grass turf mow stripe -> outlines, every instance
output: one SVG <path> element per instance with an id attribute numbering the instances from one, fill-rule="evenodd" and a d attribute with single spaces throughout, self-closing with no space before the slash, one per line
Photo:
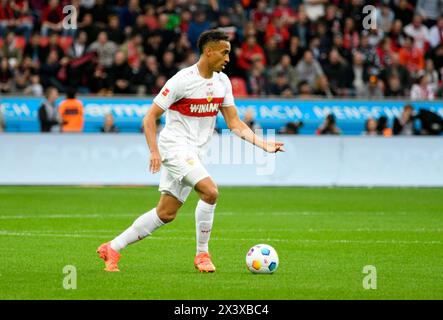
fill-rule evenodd
<path id="1" fill-rule="evenodd" d="M 443 299 L 443 189 L 337 188 L 272 188 L 220 187 L 221 197 L 217 207 L 210 247 L 217 269 L 215 274 L 199 274 L 193 268 L 193 256 L 195 252 L 194 210 L 197 199 L 193 193 L 174 222 L 160 229 L 151 237 L 129 247 L 124 251 L 119 274 L 109 274 L 102 271 L 103 266 L 95 251 L 99 244 L 112 238 L 131 224 L 135 218 L 155 205 L 158 198 L 157 187 L 120 188 L 116 187 L 82 188 L 76 187 L 0 187 L 0 299 Z M 245 255 L 249 248 L 257 243 L 267 243 L 276 248 L 280 258 L 280 266 L 274 275 L 252 275 L 245 269 Z M 63 288 L 63 268 L 67 265 L 75 266 L 77 273 L 77 289 L 68 291 Z M 363 268 L 368 265 L 376 266 L 377 273 L 377 289 L 365 289 Z"/>

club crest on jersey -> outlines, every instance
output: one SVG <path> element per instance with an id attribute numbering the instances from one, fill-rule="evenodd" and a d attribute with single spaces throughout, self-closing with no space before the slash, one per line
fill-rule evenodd
<path id="1" fill-rule="evenodd" d="M 170 92 L 169 89 L 166 88 L 162 91 L 162 95 L 166 97 L 169 93 Z"/>
<path id="2" fill-rule="evenodd" d="M 207 101 L 210 103 L 213 99 L 214 98 L 210 95 L 207 96 Z"/>

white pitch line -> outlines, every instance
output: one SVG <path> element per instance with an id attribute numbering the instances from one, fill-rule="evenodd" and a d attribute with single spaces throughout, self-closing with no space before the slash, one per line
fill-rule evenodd
<path id="1" fill-rule="evenodd" d="M 384 212 L 340 212 L 318 211 L 247 211 L 241 212 L 222 211 L 216 212 L 216 216 L 314 216 L 335 215 L 333 216 L 341 215 L 382 216 L 387 214 Z M 0 220 L 9 220 L 32 219 L 72 219 L 83 218 L 87 219 L 94 218 L 115 218 L 136 217 L 142 214 L 141 212 L 132 214 L 125 213 L 117 214 L 98 213 L 86 214 L 66 214 L 62 213 L 50 214 L 18 214 L 20 215 L 12 214 L 10 215 L 6 214 L 0 215 Z M 195 212 L 181 212 L 178 216 L 193 216 Z M 407 212 L 393 212 L 386 215 L 407 215 Z"/>
<path id="2" fill-rule="evenodd" d="M 403 244 L 407 245 L 411 244 L 430 245 L 442 245 L 441 241 L 400 240 L 352 240 L 340 239 L 326 240 L 304 239 L 293 239 L 257 238 L 224 238 L 214 237 L 213 240 L 218 241 L 239 241 L 272 242 L 301 243 L 325 243 L 348 244 Z M 0 236 L 15 236 L 22 237 L 20 236 L 39 237 L 51 237 L 86 238 L 97 238 L 105 237 L 105 235 L 82 234 L 72 233 L 49 233 L 27 232 L 23 232 L 0 230 Z M 195 241 L 195 237 L 171 237 L 153 236 L 149 239 L 156 240 Z"/>

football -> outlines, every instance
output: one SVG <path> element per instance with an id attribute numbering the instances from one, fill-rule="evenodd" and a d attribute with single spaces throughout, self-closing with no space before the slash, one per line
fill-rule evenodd
<path id="1" fill-rule="evenodd" d="M 277 269 L 279 264 L 279 260 L 278 255 L 276 251 L 272 246 L 265 244 L 259 244 L 250 248 L 246 256 L 246 263 L 248 270 L 254 273 L 266 274 L 270 274 L 274 273 Z"/>

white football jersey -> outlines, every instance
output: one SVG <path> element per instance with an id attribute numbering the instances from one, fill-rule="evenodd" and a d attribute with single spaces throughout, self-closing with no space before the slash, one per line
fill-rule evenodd
<path id="1" fill-rule="evenodd" d="M 153 102 L 166 111 L 166 123 L 160 134 L 158 143 L 163 158 L 180 151 L 189 151 L 196 152 L 199 156 L 203 155 L 213 135 L 219 108 L 234 105 L 234 99 L 232 91 L 232 86 L 229 79 L 226 74 L 214 72 L 211 79 L 206 79 L 200 76 L 197 63 L 187 68 L 183 69 L 169 79 L 156 97 Z"/>

